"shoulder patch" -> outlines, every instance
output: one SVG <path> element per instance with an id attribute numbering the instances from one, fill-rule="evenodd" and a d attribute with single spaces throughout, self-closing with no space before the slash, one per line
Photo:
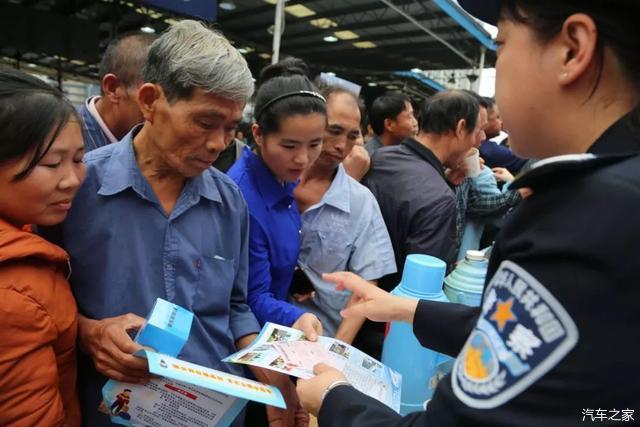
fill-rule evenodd
<path id="1" fill-rule="evenodd" d="M 476 325 L 455 362 L 451 377 L 453 391 L 457 398 L 470 407 L 478 409 L 491 409 L 504 404 L 519 394 L 558 364 L 576 344 L 579 338 L 577 327 L 565 309 L 544 286 L 525 270 L 511 261 L 503 261 L 486 289 L 481 314 Z"/>

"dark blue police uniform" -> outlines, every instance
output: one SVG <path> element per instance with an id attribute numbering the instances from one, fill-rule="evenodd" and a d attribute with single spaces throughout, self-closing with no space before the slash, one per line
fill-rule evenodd
<path id="1" fill-rule="evenodd" d="M 452 372 L 441 381 L 425 412 L 412 414 L 403 418 L 382 404 L 347 386 L 335 387 L 325 398 L 319 416 L 320 426 L 521 426 L 562 426 L 594 421 L 608 423 L 640 420 L 640 371 L 638 362 L 640 353 L 640 263 L 640 140 L 639 111 L 635 111 L 611 126 L 592 146 L 588 154 L 553 159 L 535 168 L 513 183 L 511 188 L 531 187 L 535 193 L 514 210 L 499 235 L 491 259 L 481 308 L 426 301 L 419 302 L 414 321 L 414 332 L 423 345 L 457 357 Z"/>

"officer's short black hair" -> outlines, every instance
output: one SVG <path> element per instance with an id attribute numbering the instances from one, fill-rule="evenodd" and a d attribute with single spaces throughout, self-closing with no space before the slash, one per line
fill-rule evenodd
<path id="1" fill-rule="evenodd" d="M 428 99 L 422 104 L 419 114 L 419 126 L 421 132 L 442 135 L 451 131 L 455 131 L 460 120 L 465 120 L 465 128 L 468 132 L 472 132 L 475 128 L 477 122 L 480 106 L 477 97 L 467 91 L 459 90 L 451 90 L 441 92 Z"/>
<path id="2" fill-rule="evenodd" d="M 640 95 L 640 56 L 638 52 L 640 48 L 640 38 L 630 35 L 635 33 L 640 12 L 640 2 L 625 0 L 577 0 L 567 1 L 545 0 L 501 0 L 501 18 L 529 26 L 540 41 L 546 42 L 552 39 L 560 32 L 567 17 L 580 12 L 594 19 L 597 29 L 596 55 L 598 59 L 597 79 L 595 80 L 592 95 L 597 88 L 602 72 L 604 61 L 605 48 L 610 48 L 618 61 L 625 76 L 635 87 L 636 95 Z"/>
<path id="3" fill-rule="evenodd" d="M 406 103 L 411 101 L 406 95 L 398 93 L 389 93 L 381 96 L 375 99 L 369 112 L 369 123 L 376 135 L 381 135 L 384 130 L 384 123 L 385 119 L 394 119 L 401 113 L 406 110 Z"/>

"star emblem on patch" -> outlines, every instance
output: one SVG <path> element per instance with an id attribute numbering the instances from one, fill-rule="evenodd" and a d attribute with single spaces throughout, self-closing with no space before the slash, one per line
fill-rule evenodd
<path id="1" fill-rule="evenodd" d="M 477 409 L 491 409 L 506 403 L 526 389 L 560 362 L 577 343 L 579 338 L 577 327 L 565 309 L 544 286 L 525 270 L 511 261 L 504 261 L 494 275 L 486 289 L 479 319 L 453 366 L 451 380 L 454 393 L 464 404 Z"/>

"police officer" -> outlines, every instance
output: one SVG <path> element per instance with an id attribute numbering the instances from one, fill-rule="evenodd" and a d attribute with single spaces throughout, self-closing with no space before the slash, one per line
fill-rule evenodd
<path id="1" fill-rule="evenodd" d="M 315 366 L 317 377 L 297 383 L 302 405 L 319 417 L 319 426 L 405 426 L 482 425 L 553 426 L 592 422 L 614 423 L 640 420 L 640 311 L 637 307 L 640 296 L 640 135 L 640 38 L 632 36 L 640 10 L 640 2 L 623 0 L 459 0 L 461 6 L 481 20 L 498 25 L 496 94 L 515 154 L 522 157 L 545 159 L 510 187 L 532 189 L 533 194 L 515 209 L 499 235 L 491 259 L 481 308 L 426 301 L 417 302 L 393 296 L 348 273 L 333 273 L 325 278 L 357 294 L 361 302 L 343 311 L 345 317 L 363 315 L 374 321 L 403 321 L 412 323 L 417 338 L 425 346 L 457 357 L 452 372 L 440 382 L 425 412 L 411 414 L 403 418 L 379 402 L 353 389 L 339 371 L 324 365 Z"/>

